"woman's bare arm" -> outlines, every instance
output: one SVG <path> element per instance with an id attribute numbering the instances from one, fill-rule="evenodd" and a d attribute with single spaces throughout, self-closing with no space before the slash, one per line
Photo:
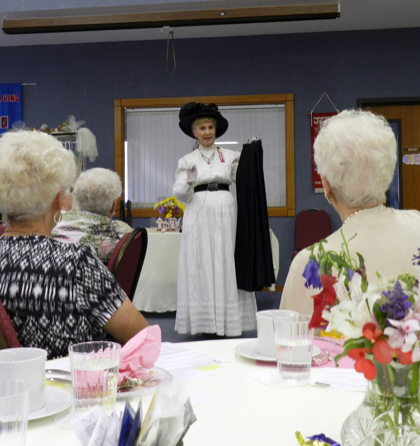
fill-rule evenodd
<path id="1" fill-rule="evenodd" d="M 149 325 L 149 324 L 142 314 L 136 309 L 128 297 L 104 326 L 105 330 L 113 336 L 118 342 L 125 343 L 140 331 Z"/>

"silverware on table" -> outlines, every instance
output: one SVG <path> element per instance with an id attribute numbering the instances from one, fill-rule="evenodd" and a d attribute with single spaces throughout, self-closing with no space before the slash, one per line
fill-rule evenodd
<path id="1" fill-rule="evenodd" d="M 71 372 L 63 370 L 55 369 L 46 369 L 46 374 L 53 374 L 66 376 L 71 377 Z"/>

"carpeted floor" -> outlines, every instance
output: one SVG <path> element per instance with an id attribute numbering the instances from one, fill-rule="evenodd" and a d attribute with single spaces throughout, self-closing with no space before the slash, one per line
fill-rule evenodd
<path id="1" fill-rule="evenodd" d="M 162 342 L 183 342 L 216 339 L 219 338 L 215 335 L 201 334 L 194 335 L 186 334 L 178 334 L 174 329 L 176 312 L 156 313 L 151 313 L 143 312 L 143 314 L 151 325 L 156 324 L 160 326 L 162 333 Z M 273 292 L 257 292 L 256 295 L 257 305 L 258 311 L 270 309 L 278 309 L 280 304 L 281 293 Z M 253 331 L 243 332 L 241 338 L 253 338 L 257 337 L 256 330 Z"/>

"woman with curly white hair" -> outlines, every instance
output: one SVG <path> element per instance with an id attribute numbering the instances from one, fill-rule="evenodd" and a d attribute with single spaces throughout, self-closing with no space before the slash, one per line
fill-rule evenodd
<path id="1" fill-rule="evenodd" d="M 81 243 L 89 246 L 94 255 L 107 264 L 118 242 L 123 235 L 131 232 L 132 228 L 127 224 L 119 220 L 112 220 L 117 205 L 117 201 L 122 192 L 121 180 L 118 174 L 108 169 L 100 168 L 93 168 L 81 173 L 75 184 L 73 194 L 79 209 L 75 209 L 62 215 L 62 221 L 58 223 L 53 232 L 53 238 L 64 243 Z"/>
<path id="2" fill-rule="evenodd" d="M 80 342 L 104 339 L 108 333 L 123 344 L 148 324 L 142 315 L 137 311 L 106 267 L 91 252 L 86 246 L 60 243 L 51 238 L 52 230 L 60 218 L 62 208 L 71 192 L 75 177 L 75 164 L 72 153 L 64 149 L 56 139 L 44 133 L 23 131 L 4 133 L 0 139 L 0 211 L 5 218 L 6 230 L 0 238 L 0 299 L 9 315 L 22 345 L 47 349 L 49 358 L 67 355 L 69 345 Z"/>
<path id="3" fill-rule="evenodd" d="M 396 140 L 392 129 L 384 118 L 367 111 L 346 110 L 324 122 L 314 144 L 314 159 L 323 184 L 326 198 L 339 215 L 342 222 L 341 230 L 349 244 L 350 252 L 355 259 L 358 253 L 363 255 L 367 269 L 368 280 L 375 284 L 377 279 L 376 272 L 388 277 L 396 277 L 399 273 L 416 272 L 412 263 L 412 258 L 420 244 L 420 212 L 413 210 L 401 210 L 385 207 L 386 195 L 394 176 L 397 152 Z M 305 249 L 296 256 L 291 265 L 282 295 L 280 308 L 297 310 L 302 313 L 311 314 L 313 310 L 312 296 L 320 291 L 305 287 L 305 279 L 302 274 L 309 259 L 309 251 Z M 342 237 L 339 229 L 328 237 L 325 249 L 341 252 Z"/>

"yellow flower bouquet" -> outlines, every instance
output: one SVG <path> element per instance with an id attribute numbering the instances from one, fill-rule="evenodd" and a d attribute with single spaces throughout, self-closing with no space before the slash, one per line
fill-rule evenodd
<path id="1" fill-rule="evenodd" d="M 185 209 L 185 205 L 181 204 L 173 195 L 159 202 L 154 205 L 154 209 L 167 218 L 177 217 L 179 213 Z"/>

